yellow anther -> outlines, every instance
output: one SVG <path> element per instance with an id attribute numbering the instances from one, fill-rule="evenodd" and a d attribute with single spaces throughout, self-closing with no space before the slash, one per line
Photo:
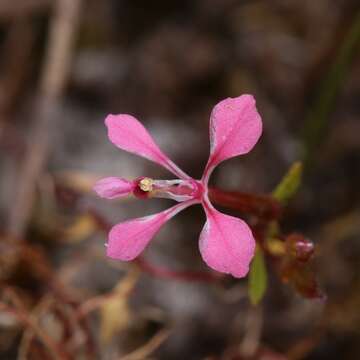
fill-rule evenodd
<path id="1" fill-rule="evenodd" d="M 150 178 L 144 178 L 139 182 L 139 186 L 142 191 L 147 192 L 151 192 L 153 189 L 154 180 Z"/>

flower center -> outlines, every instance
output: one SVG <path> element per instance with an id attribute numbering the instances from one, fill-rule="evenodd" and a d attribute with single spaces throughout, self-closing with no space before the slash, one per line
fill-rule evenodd
<path id="1" fill-rule="evenodd" d="M 153 189 L 154 180 L 150 178 L 146 177 L 141 180 L 140 179 L 139 185 L 140 189 L 145 192 L 151 192 Z"/>
<path id="2" fill-rule="evenodd" d="M 135 195 L 141 198 L 155 197 L 156 198 L 167 198 L 172 199 L 178 202 L 181 202 L 192 199 L 200 199 L 203 194 L 203 188 L 199 182 L 193 179 L 189 180 L 182 180 L 178 179 L 172 180 L 156 180 L 146 177 L 145 177 L 138 180 L 137 187 L 134 192 Z"/>

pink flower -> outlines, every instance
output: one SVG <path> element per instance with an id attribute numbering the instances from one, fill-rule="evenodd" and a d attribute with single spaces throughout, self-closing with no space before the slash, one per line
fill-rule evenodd
<path id="1" fill-rule="evenodd" d="M 172 207 L 159 213 L 144 217 L 130 220 L 116 225 L 110 230 L 107 246 L 107 255 L 112 258 L 127 261 L 133 260 L 142 252 L 150 241 L 164 224 L 179 212 L 194 204 L 202 204 L 207 220 L 200 234 L 199 246 L 202 257 L 209 267 L 220 272 L 231 274 L 236 277 L 244 277 L 248 272 L 250 262 L 254 254 L 255 242 L 253 235 L 248 225 L 241 219 L 224 214 L 215 209 L 208 199 L 208 183 L 211 173 L 218 164 L 227 159 L 248 153 L 258 141 L 262 131 L 262 125 L 261 118 L 256 109 L 254 98 L 248 94 L 235 98 L 229 98 L 222 101 L 215 106 L 212 112 L 210 120 L 210 155 L 201 180 L 195 180 L 180 169 L 161 151 L 147 131 L 139 121 L 130 115 L 109 115 L 105 121 L 110 141 L 118 147 L 124 150 L 146 158 L 163 166 L 178 178 L 174 180 L 156 180 L 146 177 L 130 181 L 121 178 L 111 177 L 100 180 L 95 185 L 94 190 L 102 197 L 110 199 L 126 196 L 131 193 L 139 197 L 160 197 L 173 199 L 179 203 Z"/>

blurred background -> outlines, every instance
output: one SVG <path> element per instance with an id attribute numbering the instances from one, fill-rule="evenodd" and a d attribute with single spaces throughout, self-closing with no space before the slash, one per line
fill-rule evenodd
<path id="1" fill-rule="evenodd" d="M 360 205 L 360 102 L 360 6 L 358 0 L 249 0 L 148 1 L 144 0 L 1 0 L 0 8 L 0 359 L 356 359 L 360 359 Z M 314 267 L 320 286 L 327 295 L 327 301 L 304 299 L 291 287 L 281 282 L 267 258 L 268 286 L 264 299 L 255 307 L 249 303 L 246 280 L 175 277 L 171 272 L 210 274 L 198 252 L 198 236 L 205 220 L 201 208 L 193 207 L 175 218 L 161 230 L 145 253 L 146 267 L 106 259 L 104 245 L 109 224 L 157 212 L 170 206 L 166 199 L 106 201 L 95 196 L 91 189 L 96 180 L 104 176 L 170 178 L 166 171 L 150 162 L 118 150 L 108 141 L 103 120 L 108 113 L 130 113 L 142 121 L 161 147 L 178 165 L 195 178 L 200 177 L 208 156 L 208 125 L 211 109 L 218 101 L 245 93 L 254 94 L 264 125 L 263 136 L 251 154 L 224 162 L 212 176 L 211 183 L 221 189 L 260 194 L 270 194 L 293 162 L 300 160 L 306 162 L 302 185 L 280 221 L 286 232 L 302 232 L 316 244 Z M 152 266 L 162 269 L 159 276 Z"/>

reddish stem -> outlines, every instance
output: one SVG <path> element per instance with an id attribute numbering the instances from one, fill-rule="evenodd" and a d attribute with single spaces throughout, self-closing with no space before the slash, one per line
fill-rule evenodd
<path id="1" fill-rule="evenodd" d="M 190 282 L 215 282 L 219 280 L 223 275 L 216 275 L 209 272 L 197 271 L 174 271 L 167 268 L 163 267 L 156 266 L 148 262 L 142 257 L 138 257 L 135 261 L 141 270 L 150 275 L 160 278 Z"/>
<path id="2" fill-rule="evenodd" d="M 209 188 L 209 197 L 212 202 L 218 205 L 244 213 L 255 215 L 265 220 L 277 219 L 281 216 L 282 208 L 280 203 L 268 195 L 262 195 L 252 194 L 235 191 L 225 191 L 215 188 Z"/>

